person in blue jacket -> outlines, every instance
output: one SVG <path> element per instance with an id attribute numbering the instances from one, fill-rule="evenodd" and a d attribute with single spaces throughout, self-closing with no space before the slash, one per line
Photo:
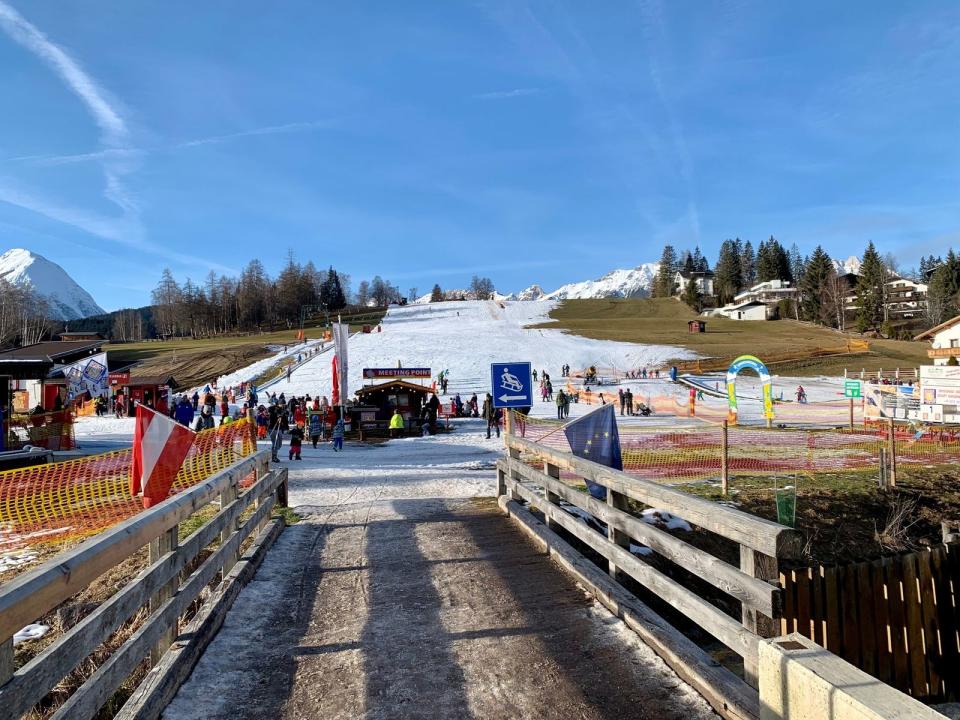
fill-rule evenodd
<path id="1" fill-rule="evenodd" d="M 175 409 L 175 418 L 177 422 L 186 427 L 190 427 L 194 419 L 194 406 L 190 399 L 184 394 L 181 398 Z"/>
<path id="2" fill-rule="evenodd" d="M 333 428 L 332 436 L 335 453 L 343 450 L 343 443 L 345 431 L 345 425 L 342 417 L 338 418 Z"/>

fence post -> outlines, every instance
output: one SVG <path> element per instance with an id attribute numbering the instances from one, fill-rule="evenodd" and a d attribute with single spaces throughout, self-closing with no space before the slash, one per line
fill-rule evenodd
<path id="1" fill-rule="evenodd" d="M 628 511 L 627 497 L 622 494 L 607 488 L 606 498 L 607 506 L 624 511 Z M 618 530 L 608 523 L 608 539 L 615 544 L 629 551 L 630 544 L 630 540 L 629 536 Z M 608 563 L 608 570 L 611 577 L 617 578 L 617 567 L 611 559 Z"/>
<path id="2" fill-rule="evenodd" d="M 232 482 L 221 492 L 220 499 L 221 510 L 225 508 L 238 498 L 238 485 Z M 221 581 L 226 579 L 229 573 L 239 558 L 239 552 L 225 554 L 221 572 Z M 231 523 L 226 524 L 221 532 L 220 540 L 222 545 L 226 543 L 230 537 L 239 527 L 239 517 Z"/>
<path id="3" fill-rule="evenodd" d="M 896 488 L 897 482 L 896 444 L 895 431 L 895 422 L 892 417 L 889 421 L 889 485 Z"/>
<path id="4" fill-rule="evenodd" d="M 729 477 L 728 454 L 728 421 L 724 420 L 722 424 L 721 469 L 722 495 L 727 498 L 729 491 Z"/>
<path id="5" fill-rule="evenodd" d="M 779 581 L 779 572 L 777 558 L 763 554 L 747 546 L 740 544 L 740 570 L 746 574 L 775 584 Z M 779 623 L 773 619 L 759 613 L 745 604 L 742 609 L 742 624 L 748 630 L 762 637 L 774 637 L 779 634 Z M 745 659 L 744 668 L 746 681 L 753 687 L 758 687 L 758 669 L 757 664 Z"/>
<path id="6" fill-rule="evenodd" d="M 559 480 L 560 476 L 560 467 L 544 460 L 544 473 L 554 479 Z M 551 492 L 547 487 L 543 487 L 546 504 L 556 504 L 560 497 Z M 554 524 L 545 511 L 544 513 L 545 519 L 545 523 L 549 528 L 554 528 Z"/>
<path id="7" fill-rule="evenodd" d="M 13 638 L 11 637 L 0 643 L 0 686 L 4 685 L 12 676 L 15 670 L 14 661 Z"/>
<path id="8" fill-rule="evenodd" d="M 851 396 L 849 403 L 849 425 L 850 429 L 854 429 L 854 400 Z"/>
<path id="9" fill-rule="evenodd" d="M 149 549 L 149 561 L 151 565 L 157 562 L 166 554 L 173 551 L 178 547 L 179 533 L 179 526 L 175 525 L 150 542 Z M 151 650 L 151 665 L 155 667 L 166 651 L 178 636 L 178 623 L 175 619 L 173 623 L 163 634 Z M 172 597 L 178 588 L 179 582 L 178 574 L 157 592 L 150 600 L 149 607 L 152 614 L 164 603 Z"/>
<path id="10" fill-rule="evenodd" d="M 882 447 L 879 450 L 879 468 L 878 485 L 881 490 L 887 490 L 887 471 L 886 452 L 886 448 Z"/>

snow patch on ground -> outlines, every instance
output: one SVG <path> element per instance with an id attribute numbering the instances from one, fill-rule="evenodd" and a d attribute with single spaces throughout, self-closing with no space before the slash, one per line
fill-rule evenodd
<path id="1" fill-rule="evenodd" d="M 645 523 L 670 530 L 676 530 L 691 531 L 692 528 L 688 522 L 664 510 L 655 508 L 649 508 L 641 512 L 641 518 Z"/>
<path id="2" fill-rule="evenodd" d="M 19 631 L 14 636 L 14 645 L 31 640 L 40 639 L 49 632 L 50 627 L 46 625 L 33 623 L 26 626 Z"/>
<path id="3" fill-rule="evenodd" d="M 0 555 L 0 572 L 2 572 L 30 564 L 38 559 L 38 553 L 30 551 L 24 551 L 22 552 L 13 552 Z"/>

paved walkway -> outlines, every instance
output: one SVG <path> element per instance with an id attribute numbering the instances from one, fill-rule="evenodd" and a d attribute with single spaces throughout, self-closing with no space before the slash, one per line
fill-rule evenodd
<path id="1" fill-rule="evenodd" d="M 383 499 L 322 509 L 283 533 L 252 582 L 241 594 L 220 633 L 164 716 L 168 719 L 241 720 L 257 718 L 552 718 L 691 720 L 715 717 L 706 703 L 615 618 L 593 602 L 513 524 L 499 512 L 492 499 Z"/>

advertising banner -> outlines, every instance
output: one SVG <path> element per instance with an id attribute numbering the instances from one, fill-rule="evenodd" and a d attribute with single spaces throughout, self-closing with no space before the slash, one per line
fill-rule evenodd
<path id="1" fill-rule="evenodd" d="M 67 398 L 71 400 L 87 392 L 93 397 L 108 397 L 110 392 L 106 353 L 100 353 L 67 366 L 64 371 L 67 382 Z"/>
<path id="2" fill-rule="evenodd" d="M 362 374 L 365 379 L 394 378 L 410 378 L 429 379 L 431 376 L 431 368 L 424 368 L 364 368 Z"/>

